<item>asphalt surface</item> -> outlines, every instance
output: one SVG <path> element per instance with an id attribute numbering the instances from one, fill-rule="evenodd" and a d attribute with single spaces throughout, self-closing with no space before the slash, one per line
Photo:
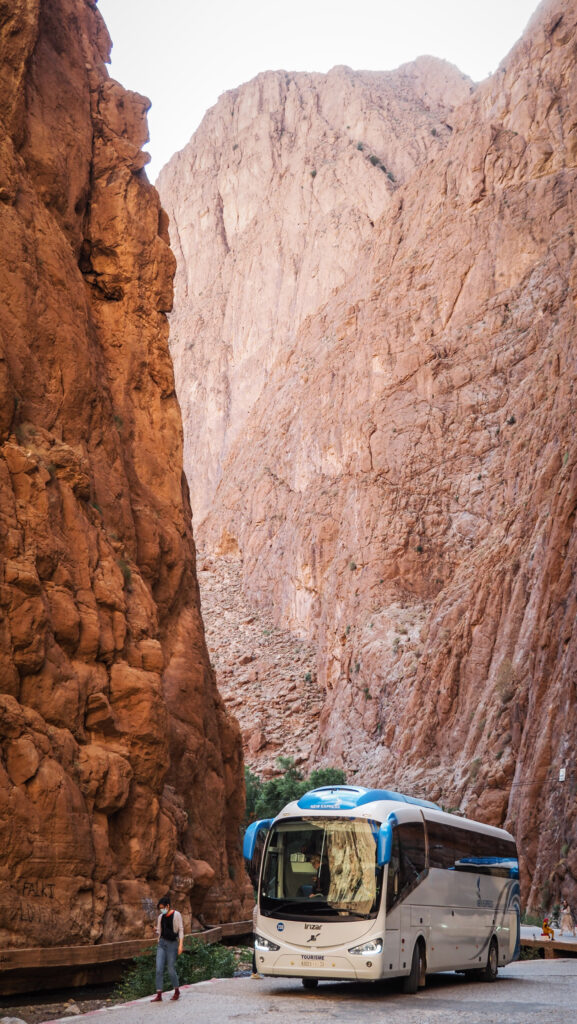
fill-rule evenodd
<path id="1" fill-rule="evenodd" d="M 214 980 L 182 988 L 180 1001 L 172 1002 L 167 992 L 162 1003 L 151 1004 L 150 998 L 74 1018 L 94 1024 L 98 1018 L 105 1024 L 222 1024 L 226 1022 L 249 1024 L 266 1019 L 293 1024 L 308 1024 L 316 1018 L 339 1024 L 354 1024 L 358 1022 L 396 1024 L 542 1024 L 577 1024 L 577 959 L 543 960 L 517 962 L 501 969 L 495 983 L 469 982 L 462 976 L 449 973 L 428 977 L 426 987 L 413 996 L 402 995 L 397 982 L 367 983 L 320 983 L 315 991 L 305 991 L 299 981 L 243 978 Z"/>

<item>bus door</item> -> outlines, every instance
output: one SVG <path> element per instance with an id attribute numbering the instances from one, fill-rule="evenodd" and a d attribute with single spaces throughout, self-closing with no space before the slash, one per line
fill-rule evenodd
<path id="1" fill-rule="evenodd" d="M 426 855 L 424 826 L 421 821 L 393 825 L 391 856 L 387 871 L 385 948 L 388 958 L 387 967 L 391 970 L 402 968 L 412 957 L 413 935 L 420 933 L 427 935 L 429 919 L 423 916 L 429 912 L 419 906 L 420 900 L 419 886 L 426 876 Z"/>

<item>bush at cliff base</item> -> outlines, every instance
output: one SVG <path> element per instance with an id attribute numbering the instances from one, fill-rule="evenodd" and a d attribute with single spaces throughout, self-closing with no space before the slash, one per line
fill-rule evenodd
<path id="1" fill-rule="evenodd" d="M 191 984 L 217 977 L 233 977 L 236 963 L 234 951 L 220 944 L 210 945 L 191 938 L 186 941 L 184 952 L 177 958 L 176 969 L 181 985 Z M 132 1000 L 154 994 L 156 990 L 156 945 L 136 957 L 114 992 L 114 998 L 123 1001 Z M 166 972 L 163 989 L 167 990 L 173 988 Z"/>

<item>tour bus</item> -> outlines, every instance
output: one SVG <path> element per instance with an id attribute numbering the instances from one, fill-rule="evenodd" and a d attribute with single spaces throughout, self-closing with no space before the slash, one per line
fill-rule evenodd
<path id="1" fill-rule="evenodd" d="M 267 976 L 301 978 L 305 988 L 315 988 L 319 980 L 364 980 L 401 977 L 404 992 L 415 993 L 430 972 L 455 971 L 492 982 L 500 967 L 518 958 L 520 943 L 520 891 L 517 852 L 514 839 L 507 831 L 445 812 L 436 804 L 391 791 L 371 790 L 357 786 L 321 787 L 288 804 L 275 818 L 252 823 L 245 833 L 243 851 L 253 883 L 257 888 L 257 916 L 255 928 L 255 955 L 258 972 Z"/>

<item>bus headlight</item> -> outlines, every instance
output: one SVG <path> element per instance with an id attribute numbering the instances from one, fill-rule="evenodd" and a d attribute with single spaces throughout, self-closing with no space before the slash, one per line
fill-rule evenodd
<path id="1" fill-rule="evenodd" d="M 350 948 L 348 952 L 355 955 L 374 955 L 382 953 L 383 946 L 382 939 L 378 938 L 367 942 L 361 945 Z"/>
<path id="2" fill-rule="evenodd" d="M 254 945 L 256 949 L 268 951 L 278 951 L 280 948 L 280 946 L 265 938 L 255 933 Z"/>

